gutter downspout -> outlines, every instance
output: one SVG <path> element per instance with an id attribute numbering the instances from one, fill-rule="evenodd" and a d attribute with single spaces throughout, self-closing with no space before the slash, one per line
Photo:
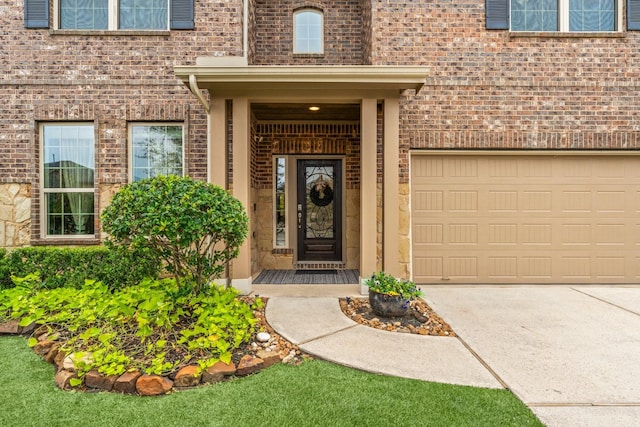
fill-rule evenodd
<path id="1" fill-rule="evenodd" d="M 210 113 L 210 106 L 202 94 L 200 88 L 198 87 L 197 80 L 195 75 L 191 74 L 190 76 L 189 74 L 189 87 L 191 91 L 197 98 L 198 99 L 205 109 L 207 113 Z"/>

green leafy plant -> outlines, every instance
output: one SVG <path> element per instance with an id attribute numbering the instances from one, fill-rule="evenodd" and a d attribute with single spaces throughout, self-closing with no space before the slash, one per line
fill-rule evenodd
<path id="1" fill-rule="evenodd" d="M 108 243 L 114 246 L 121 246 L 137 250 L 144 248 L 158 259 L 163 260 L 168 271 L 172 273 L 178 284 L 183 277 L 195 278 L 196 291 L 200 291 L 205 284 L 223 273 L 226 263 L 237 256 L 239 248 L 248 234 L 248 218 L 242 204 L 221 187 L 184 177 L 170 176 L 158 176 L 129 184 L 120 189 L 102 215 L 103 228 L 110 236 Z"/>
<path id="2" fill-rule="evenodd" d="M 220 360 L 229 362 L 234 351 L 248 342 L 256 331 L 257 321 L 252 311 L 262 306 L 261 299 L 241 299 L 236 291 L 215 286 L 206 287 L 200 293 L 182 292 L 175 279 L 147 279 L 136 285 L 113 291 L 100 282 L 88 279 L 80 289 L 67 287 L 44 289 L 38 287 L 40 280 L 37 273 L 23 278 L 14 277 L 16 287 L 0 291 L 0 320 L 19 319 L 22 326 L 32 323 L 48 326 L 50 338 L 59 339 L 63 344 L 61 349 L 73 359 L 80 381 L 87 372 L 94 369 L 105 375 L 118 375 L 132 369 L 151 374 L 166 374 L 187 363 L 197 363 L 202 370 Z M 187 289 L 193 285 L 182 283 Z M 30 344 L 36 345 L 35 337 Z"/>
<path id="3" fill-rule="evenodd" d="M 407 300 L 411 300 L 422 296 L 422 291 L 411 281 L 400 279 L 393 276 L 382 271 L 375 273 L 363 282 L 372 290 L 378 293 L 394 296 L 398 295 Z"/>
<path id="4" fill-rule="evenodd" d="M 0 289 L 13 287 L 15 284 L 11 277 L 24 277 L 38 272 L 40 279 L 39 287 L 52 289 L 65 286 L 79 288 L 83 286 L 87 278 L 98 280 L 112 289 L 116 289 L 136 284 L 145 277 L 157 277 L 159 270 L 158 262 L 145 250 L 130 250 L 126 248 L 108 248 L 101 246 L 91 247 L 32 247 L 18 248 L 6 253 L 0 252 Z"/>

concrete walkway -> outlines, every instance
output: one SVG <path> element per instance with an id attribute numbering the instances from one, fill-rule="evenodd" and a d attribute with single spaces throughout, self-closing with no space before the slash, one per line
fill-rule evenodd
<path id="1" fill-rule="evenodd" d="M 527 287 L 450 287 L 424 287 L 425 301 L 454 328 L 460 338 L 434 337 L 385 332 L 357 324 L 342 314 L 335 294 L 347 288 L 336 287 L 321 297 L 283 296 L 287 294 L 304 295 L 302 287 L 277 288 L 267 305 L 266 318 L 276 331 L 308 353 L 329 361 L 376 373 L 438 382 L 494 388 L 506 387 L 530 407 L 547 426 L 635 426 L 640 424 L 640 287 L 545 286 Z M 264 296 L 271 296 L 267 289 L 261 289 Z"/>

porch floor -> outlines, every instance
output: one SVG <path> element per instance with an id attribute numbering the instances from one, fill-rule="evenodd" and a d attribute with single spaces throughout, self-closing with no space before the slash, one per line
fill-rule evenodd
<path id="1" fill-rule="evenodd" d="M 359 271 L 354 269 L 330 270 L 263 270 L 253 281 L 254 284 L 359 284 Z"/>

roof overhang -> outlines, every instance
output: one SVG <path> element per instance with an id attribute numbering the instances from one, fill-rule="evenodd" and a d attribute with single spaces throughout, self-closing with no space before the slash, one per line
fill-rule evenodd
<path id="1" fill-rule="evenodd" d="M 228 66 L 210 65 L 200 58 L 195 66 L 178 66 L 173 69 L 175 73 L 191 90 L 196 96 L 201 97 L 200 90 L 207 89 L 213 97 L 247 97 L 253 99 L 278 99 L 282 100 L 308 98 L 326 99 L 370 97 L 383 98 L 389 94 L 399 96 L 402 91 L 409 89 L 419 91 L 425 83 L 428 73 L 428 68 L 415 66 L 287 66 Z"/>

